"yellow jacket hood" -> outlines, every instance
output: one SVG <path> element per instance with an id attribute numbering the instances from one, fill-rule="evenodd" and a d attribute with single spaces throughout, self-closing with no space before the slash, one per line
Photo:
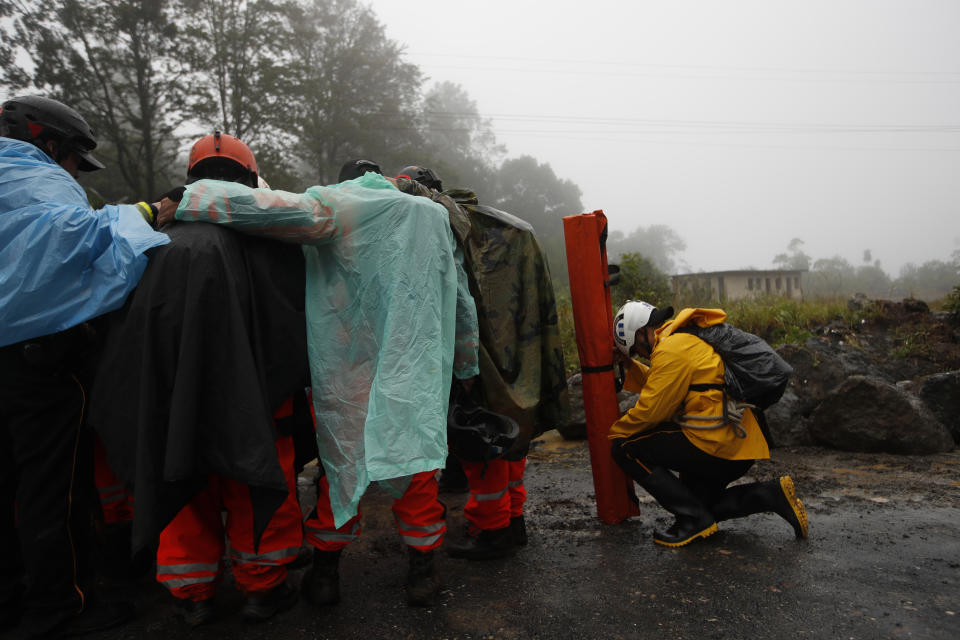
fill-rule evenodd
<path id="1" fill-rule="evenodd" d="M 723 323 L 726 319 L 727 315 L 722 309 L 683 308 L 675 318 L 667 322 L 655 332 L 658 341 L 663 338 L 667 337 L 682 327 L 694 324 L 701 327 L 707 327 Z"/>

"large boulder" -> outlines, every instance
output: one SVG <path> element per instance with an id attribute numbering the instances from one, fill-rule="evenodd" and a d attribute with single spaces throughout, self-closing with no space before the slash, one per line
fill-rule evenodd
<path id="1" fill-rule="evenodd" d="M 883 373 L 877 369 L 859 346 L 851 343 L 839 330 L 828 326 L 822 331 L 820 336 L 808 339 L 803 345 L 782 345 L 775 350 L 795 369 L 789 384 L 780 401 L 765 411 L 773 446 L 805 446 L 815 443 L 809 431 L 810 417 L 828 394 L 853 375 L 867 375 L 886 379 Z"/>
<path id="2" fill-rule="evenodd" d="M 801 410 L 801 400 L 794 388 L 788 387 L 779 402 L 765 410 L 764 414 L 766 418 L 772 442 L 771 446 L 779 447 L 784 446 L 806 446 L 815 444 L 809 430 L 809 411 L 806 415 Z"/>
<path id="3" fill-rule="evenodd" d="M 582 439 L 586 437 L 586 424 L 582 388 L 582 373 L 576 373 L 567 379 L 568 394 L 570 411 L 569 414 L 569 419 L 566 425 L 558 426 L 557 430 L 565 439 L 570 440 Z"/>
<path id="4" fill-rule="evenodd" d="M 926 454 L 951 451 L 955 445 L 949 431 L 918 398 L 879 378 L 859 375 L 854 375 L 845 380 L 834 390 L 827 394 L 811 416 L 810 433 L 817 442 L 836 449 L 864 452 L 883 452 L 897 454 Z"/>
<path id="5" fill-rule="evenodd" d="M 923 379 L 919 386 L 919 396 L 937 419 L 947 427 L 956 444 L 960 444 L 960 369 L 954 371 L 932 375 Z"/>
<path id="6" fill-rule="evenodd" d="M 567 380 L 568 391 L 570 406 L 570 418 L 567 424 L 557 428 L 558 432 L 567 440 L 583 439 L 587 437 L 585 412 L 583 403 L 582 382 L 582 373 L 576 373 Z M 638 395 L 622 389 L 617 395 L 620 416 L 636 404 Z"/>

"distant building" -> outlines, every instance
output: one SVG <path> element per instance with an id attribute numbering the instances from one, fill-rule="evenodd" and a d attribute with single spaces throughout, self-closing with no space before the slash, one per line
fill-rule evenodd
<path id="1" fill-rule="evenodd" d="M 804 272 L 799 270 L 740 270 L 696 273 L 671 276 L 675 296 L 694 295 L 699 298 L 703 298 L 709 293 L 709 298 L 720 303 L 751 297 L 757 297 L 765 295 L 774 295 L 798 299 L 802 299 L 801 277 Z"/>

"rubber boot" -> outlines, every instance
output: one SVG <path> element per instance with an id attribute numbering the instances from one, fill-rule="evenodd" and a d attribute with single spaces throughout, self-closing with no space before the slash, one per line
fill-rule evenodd
<path id="1" fill-rule="evenodd" d="M 525 519 L 523 515 L 512 517 L 510 521 L 510 526 L 512 530 L 514 543 L 518 546 L 526 546 L 528 542 L 528 538 L 525 523 Z"/>
<path id="2" fill-rule="evenodd" d="M 422 552 L 412 547 L 408 547 L 409 569 L 406 589 L 409 606 L 431 606 L 436 604 L 439 591 L 439 585 L 436 579 L 434 563 L 434 551 Z"/>
<path id="3" fill-rule="evenodd" d="M 292 608 L 298 600 L 299 592 L 285 580 L 269 591 L 260 593 L 254 593 L 247 596 L 241 611 L 242 618 L 248 622 L 263 622 L 282 612 Z"/>
<path id="4" fill-rule="evenodd" d="M 674 474 L 663 468 L 658 467 L 640 483 L 660 505 L 675 516 L 676 520 L 665 532 L 654 532 L 654 542 L 665 546 L 676 547 L 683 546 L 699 538 L 705 538 L 717 531 L 716 520 L 711 513 L 680 481 Z"/>
<path id="5" fill-rule="evenodd" d="M 323 551 L 318 549 L 313 552 L 312 566 L 305 574 L 302 581 L 302 593 L 307 601 L 318 607 L 336 604 L 340 601 L 339 572 L 339 563 L 342 549 L 334 551 Z"/>
<path id="6" fill-rule="evenodd" d="M 197 601 L 177 598 L 173 605 L 174 614 L 191 627 L 198 627 L 209 623 L 213 621 L 215 617 L 215 610 L 212 598 Z"/>
<path id="7" fill-rule="evenodd" d="M 503 528 L 494 530 L 483 530 L 476 536 L 470 538 L 461 544 L 448 546 L 448 553 L 451 557 L 472 560 L 485 560 L 505 557 L 515 553 L 515 546 L 512 525 Z"/>
<path id="8" fill-rule="evenodd" d="M 312 565 L 312 560 L 316 549 L 311 545 L 306 543 L 301 546 L 296 557 L 288 566 L 288 570 L 297 570 Z"/>
<path id="9" fill-rule="evenodd" d="M 734 486 L 726 489 L 711 509 L 717 521 L 748 516 L 756 513 L 771 512 L 778 514 L 793 527 L 797 539 L 808 537 L 808 519 L 803 503 L 796 497 L 794 483 L 788 475 L 775 480 Z"/>

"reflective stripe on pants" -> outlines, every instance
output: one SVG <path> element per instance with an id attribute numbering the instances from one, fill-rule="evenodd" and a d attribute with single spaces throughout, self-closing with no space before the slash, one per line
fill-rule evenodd
<path id="1" fill-rule="evenodd" d="M 106 452 L 99 438 L 95 436 L 94 443 L 94 480 L 99 496 L 105 524 L 113 524 L 133 521 L 133 498 L 111 469 L 107 461 Z"/>
<path id="2" fill-rule="evenodd" d="M 502 459 L 494 459 L 487 463 L 460 461 L 467 478 L 470 494 L 464 508 L 464 514 L 472 529 L 489 530 L 501 529 L 510 525 L 511 509 L 511 501 L 509 485 L 510 479 L 510 463 Z"/>
<path id="3" fill-rule="evenodd" d="M 161 533 L 157 555 L 157 578 L 176 598 L 202 600 L 212 597 L 220 577 L 220 560 L 225 549 L 224 536 L 229 537 L 234 576 L 238 587 L 245 594 L 268 591 L 282 582 L 287 576 L 286 566 L 296 558 L 302 541 L 301 513 L 297 499 L 293 439 L 286 435 L 275 442 L 277 453 L 287 481 L 288 496 L 269 521 L 256 550 L 253 545 L 252 512 L 247 485 L 212 475 L 207 486 L 188 504 Z M 227 517 L 225 528 L 221 517 L 221 506 L 226 507 Z"/>
<path id="4" fill-rule="evenodd" d="M 336 529 L 329 498 L 329 484 L 327 479 L 325 475 L 319 479 L 317 487 L 317 501 L 314 511 L 304 523 L 304 538 L 309 544 L 322 551 L 336 551 L 344 548 L 359 537 L 361 530 L 361 517 L 359 513 L 346 522 L 342 527 Z"/>
<path id="5" fill-rule="evenodd" d="M 438 488 L 435 471 L 414 474 L 404 494 L 394 501 L 392 508 L 399 533 L 407 545 L 425 552 L 441 546 L 446 529 L 444 517 L 445 509 L 438 499 Z M 358 537 L 361 531 L 361 517 L 359 513 L 338 529 L 334 527 L 333 515 L 329 500 L 329 485 L 325 476 L 318 484 L 318 497 L 315 511 L 305 523 L 305 539 L 313 546 L 324 551 L 341 550 Z"/>

